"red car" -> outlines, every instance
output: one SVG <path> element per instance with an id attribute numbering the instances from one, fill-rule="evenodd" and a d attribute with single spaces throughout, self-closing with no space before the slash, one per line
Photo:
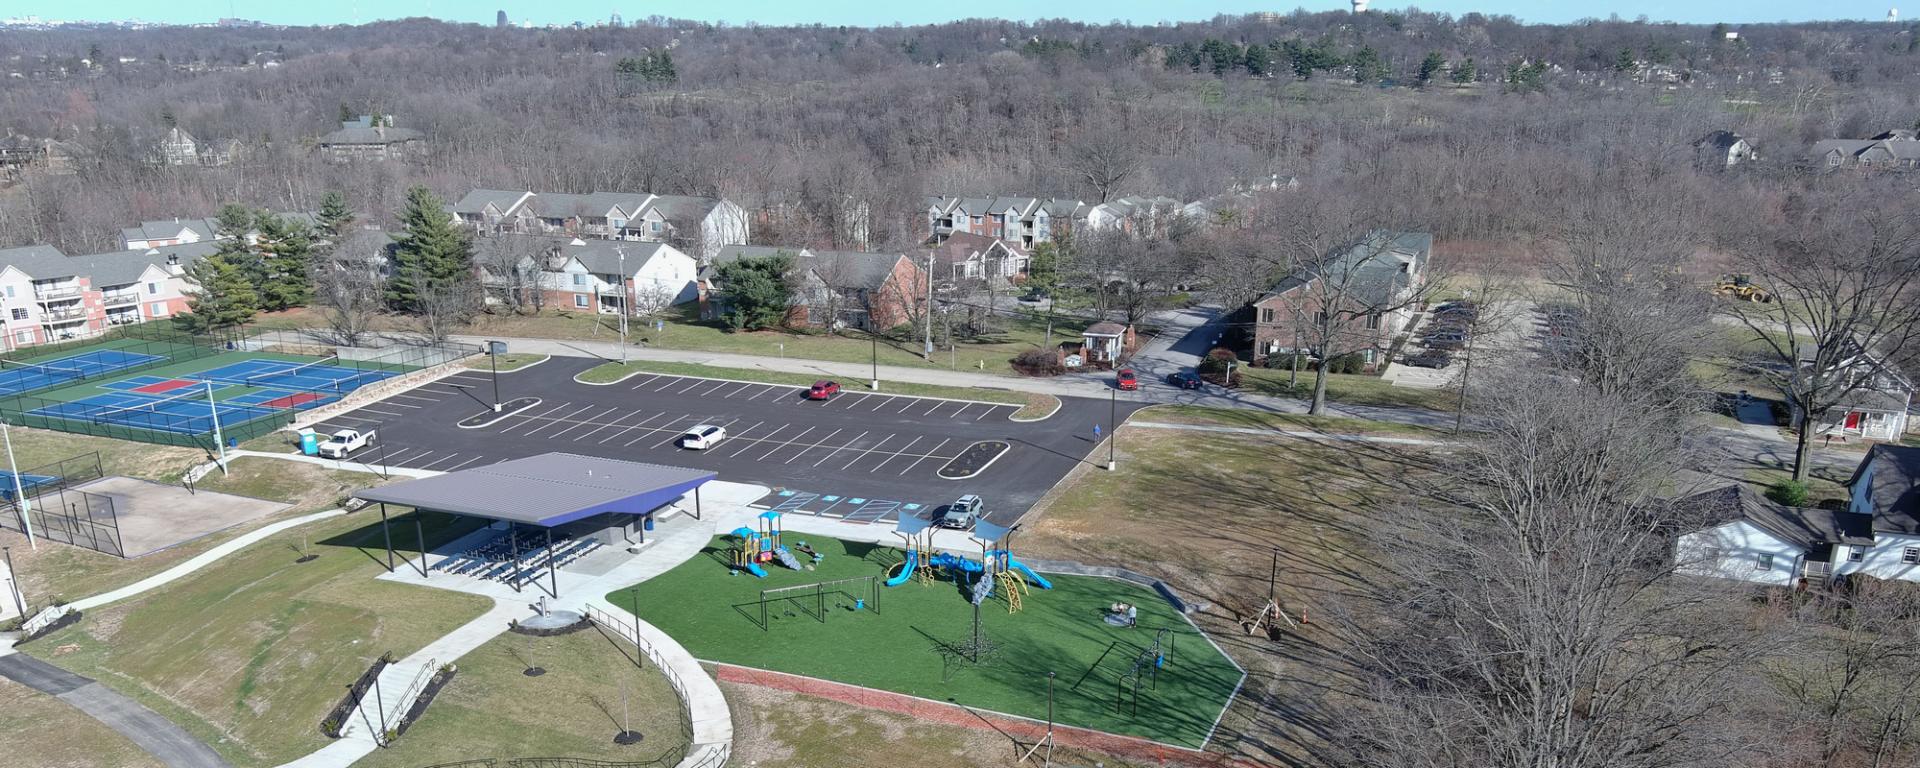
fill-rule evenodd
<path id="1" fill-rule="evenodd" d="M 1116 385 L 1119 390 L 1137 390 L 1138 384 L 1135 372 L 1131 369 L 1124 368 L 1117 371 L 1116 376 Z"/>
<path id="2" fill-rule="evenodd" d="M 840 383 L 833 381 L 821 380 L 815 382 L 808 391 L 807 398 L 814 400 L 827 400 L 840 390 Z"/>

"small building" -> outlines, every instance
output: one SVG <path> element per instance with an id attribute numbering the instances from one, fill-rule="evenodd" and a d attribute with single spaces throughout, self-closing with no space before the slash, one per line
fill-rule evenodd
<path id="1" fill-rule="evenodd" d="M 1017 245 L 1004 239 L 967 232 L 957 232 L 932 247 L 937 280 L 955 284 L 984 281 L 1000 286 L 1008 285 L 1024 277 L 1030 269 L 1031 255 Z"/>
<path id="2" fill-rule="evenodd" d="M 1698 156 L 1698 162 L 1702 168 L 1715 170 L 1735 167 L 1740 164 L 1758 159 L 1758 153 L 1752 144 L 1738 134 L 1724 130 L 1717 130 L 1696 141 L 1693 146 Z"/>
<path id="3" fill-rule="evenodd" d="M 1081 366 L 1096 369 L 1110 369 L 1126 361 L 1138 347 L 1137 335 L 1133 326 L 1111 321 L 1101 321 L 1088 326 L 1082 333 L 1077 352 L 1081 359 Z"/>
<path id="4" fill-rule="evenodd" d="M 655 242 L 643 243 L 514 235 L 501 236 L 524 241 L 519 251 L 532 254 L 521 258 L 514 272 L 526 276 L 526 285 L 515 285 L 511 276 L 492 274 L 490 265 L 482 265 L 482 282 L 496 295 L 503 290 L 539 291 L 542 306 L 617 315 L 625 307 L 629 315 L 643 316 L 698 299 L 696 260 L 667 244 Z"/>
<path id="5" fill-rule="evenodd" d="M 1915 388 L 1910 380 L 1880 357 L 1869 353 L 1856 353 L 1843 359 L 1829 375 L 1834 379 L 1834 385 L 1848 388 L 1835 404 L 1814 419 L 1813 433 L 1816 437 L 1840 441 L 1861 440 L 1890 442 L 1900 440 L 1908 428 L 1910 407 Z M 1810 344 L 1804 344 L 1796 352 L 1803 370 L 1814 363 L 1816 349 Z M 1797 410 L 1790 418 L 1797 427 L 1805 419 Z"/>
<path id="6" fill-rule="evenodd" d="M 418 130 L 396 127 L 393 115 L 363 115 L 352 120 L 342 121 L 340 129 L 322 136 L 317 140 L 318 148 L 327 158 L 336 162 L 345 162 L 366 160 L 379 161 L 408 159 L 423 154 L 425 145 L 424 134 Z"/>

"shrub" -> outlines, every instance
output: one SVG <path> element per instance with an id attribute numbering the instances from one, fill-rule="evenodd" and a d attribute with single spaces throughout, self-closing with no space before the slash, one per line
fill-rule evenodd
<path id="1" fill-rule="evenodd" d="M 1196 367 L 1196 372 L 1206 381 L 1225 387 L 1235 387 L 1240 386 L 1246 364 L 1239 361 L 1237 356 L 1232 350 L 1224 348 L 1214 348 Z M 1231 369 L 1231 380 L 1227 377 Z"/>
<path id="2" fill-rule="evenodd" d="M 1770 485 L 1765 494 L 1770 499 L 1776 502 L 1788 506 L 1799 507 L 1807 505 L 1809 494 L 1808 486 L 1803 482 L 1792 480 L 1786 480 Z"/>
<path id="3" fill-rule="evenodd" d="M 1064 373 L 1064 366 L 1056 353 L 1052 350 L 1036 348 L 1022 351 L 1012 359 L 1011 364 L 1018 372 L 1030 376 L 1054 376 Z"/>

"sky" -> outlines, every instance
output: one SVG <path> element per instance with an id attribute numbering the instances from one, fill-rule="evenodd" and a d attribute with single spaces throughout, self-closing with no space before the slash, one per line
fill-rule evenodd
<path id="1" fill-rule="evenodd" d="M 1302 8 L 1317 11 L 1348 8 L 1348 0 L 1225 0 L 1169 3 L 1164 0 L 1053 0 L 1047 3 L 978 0 L 963 5 L 846 0 L 656 0 L 642 3 L 608 0 L 238 0 L 12 0 L 0 8 L 0 16 L 89 21 L 136 19 L 172 23 L 208 22 L 228 16 L 285 24 L 355 23 L 412 16 L 430 16 L 456 21 L 492 24 L 496 10 L 505 10 L 516 24 L 525 19 L 537 24 L 603 21 L 617 11 L 629 22 L 651 15 L 732 23 L 861 25 L 914 24 L 947 21 L 963 17 L 996 17 L 1027 20 L 1039 15 L 1093 22 L 1120 20 L 1143 24 L 1206 19 L 1218 14 Z M 1612 14 L 1628 20 L 1644 14 L 1653 20 L 1689 23 L 1743 23 L 1845 19 L 1881 20 L 1898 0 L 1426 0 L 1417 4 L 1398 0 L 1372 0 L 1376 10 L 1415 6 L 1435 12 L 1509 14 L 1529 22 L 1558 23 Z M 1920 0 L 1914 0 L 1913 14 L 1920 14 Z"/>

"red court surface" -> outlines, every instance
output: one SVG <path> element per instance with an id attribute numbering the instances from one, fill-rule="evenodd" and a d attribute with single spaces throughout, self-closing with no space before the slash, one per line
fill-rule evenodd
<path id="1" fill-rule="evenodd" d="M 196 385 L 195 381 L 180 379 L 171 379 L 134 388 L 132 391 L 140 393 L 165 393 Z"/>
<path id="2" fill-rule="evenodd" d="M 291 408 L 320 399 L 324 396 L 317 393 L 297 393 L 273 399 L 259 404 L 267 407 L 284 409 Z"/>

